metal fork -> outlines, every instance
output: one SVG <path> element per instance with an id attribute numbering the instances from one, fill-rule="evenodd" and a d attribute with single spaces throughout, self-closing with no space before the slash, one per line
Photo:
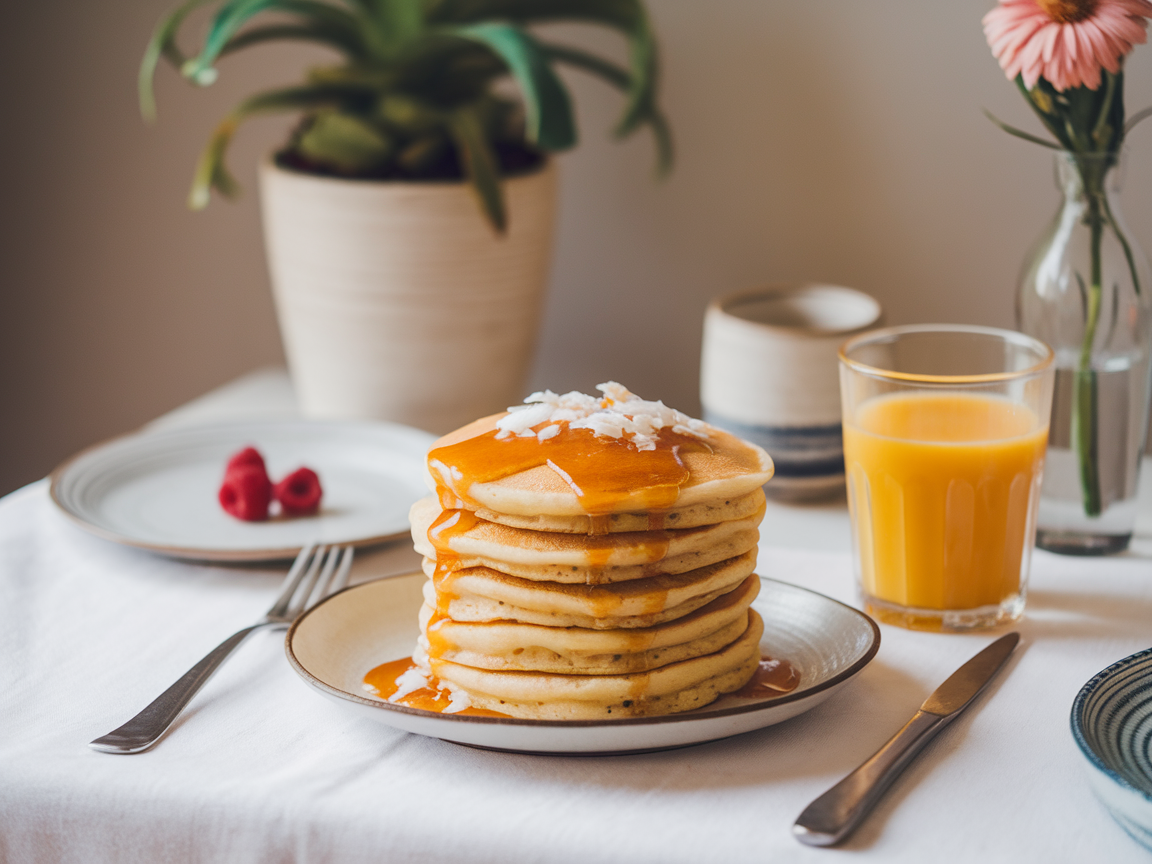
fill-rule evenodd
<path id="1" fill-rule="evenodd" d="M 90 747 L 98 751 L 116 754 L 132 754 L 145 751 L 159 741 L 186 706 L 231 654 L 253 633 L 259 630 L 287 628 L 297 616 L 323 598 L 343 588 L 347 583 L 353 556 L 353 548 L 312 544 L 301 550 L 284 581 L 279 598 L 259 622 L 238 632 L 223 642 L 131 720 L 112 732 L 89 743 Z"/>

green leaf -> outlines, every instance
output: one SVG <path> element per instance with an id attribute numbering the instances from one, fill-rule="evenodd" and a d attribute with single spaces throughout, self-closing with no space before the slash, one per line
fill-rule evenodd
<path id="1" fill-rule="evenodd" d="M 508 73 L 507 64 L 485 44 L 441 32 L 431 31 L 426 36 L 406 48 L 395 64 L 400 78 L 396 88 L 418 96 L 428 103 L 448 107 L 477 100 L 487 91 L 492 80 Z"/>
<path id="2" fill-rule="evenodd" d="M 453 112 L 449 127 L 467 175 L 484 211 L 494 228 L 501 234 L 505 233 L 507 224 L 504 200 L 500 180 L 499 165 L 484 132 L 482 120 L 473 106 L 465 106 Z"/>
<path id="3" fill-rule="evenodd" d="M 657 83 L 657 49 L 648 18 L 641 0 L 442 0 L 428 12 L 428 22 L 450 24 L 475 23 L 501 18 L 524 24 L 566 21 L 575 21 L 605 25 L 622 32 L 629 43 L 631 78 L 629 100 L 618 127 L 624 135 L 638 126 L 650 111 L 649 105 L 654 102 Z"/>
<path id="4" fill-rule="evenodd" d="M 335 85 L 358 90 L 367 97 L 375 97 L 379 92 L 393 90 L 398 86 L 399 80 L 397 75 L 393 70 L 355 64 L 315 67 L 310 69 L 307 78 L 309 83 L 323 85 Z"/>
<path id="5" fill-rule="evenodd" d="M 544 150 L 553 151 L 567 149 L 575 144 L 576 135 L 570 100 L 566 89 L 549 64 L 548 57 L 538 42 L 519 27 L 501 24 L 481 24 L 472 26 L 453 28 L 444 32 L 486 45 L 504 61 L 523 92 L 526 108 L 527 138 Z"/>
<path id="6" fill-rule="evenodd" d="M 631 78 L 629 72 L 622 67 L 586 52 L 558 45 L 544 44 L 542 46 L 549 57 L 595 75 L 626 92 L 631 88 Z M 670 173 L 674 156 L 671 135 L 667 122 L 662 113 L 653 104 L 648 104 L 646 115 L 640 120 L 652 127 L 657 149 L 657 175 L 663 177 Z M 618 127 L 616 133 L 617 137 L 622 137 L 628 133 Z"/>
<path id="7" fill-rule="evenodd" d="M 360 39 L 351 39 L 346 31 L 337 27 L 329 27 L 317 22 L 309 24 L 277 24 L 254 27 L 244 31 L 231 38 L 220 51 L 220 58 L 227 55 L 251 46 L 271 41 L 290 40 L 310 41 L 324 44 L 343 52 L 351 58 L 357 58 L 363 55 L 363 45 Z"/>
<path id="8" fill-rule="evenodd" d="M 1040 79 L 1037 86 L 1043 94 L 1043 99 L 1036 99 L 1025 85 L 1022 76 L 1018 75 L 1015 80 L 1018 88 L 1046 128 L 1056 138 L 1060 146 L 1055 149 L 1074 150 L 1071 140 L 1067 140 L 1067 132 L 1058 115 L 1058 106 L 1063 100 L 1044 79 Z M 1014 130 L 993 117 L 991 119 L 1009 133 L 1037 143 L 1044 141 L 1026 133 L 1018 134 L 1021 130 Z M 1044 142 L 1044 146 L 1051 146 L 1050 142 Z"/>
<path id="9" fill-rule="evenodd" d="M 316 115 L 311 123 L 296 142 L 296 150 L 312 162 L 342 174 L 355 175 L 368 172 L 383 165 L 395 152 L 395 144 L 385 133 L 358 117 L 336 111 L 325 111 Z"/>
<path id="10" fill-rule="evenodd" d="M 240 188 L 225 166 L 224 159 L 227 148 L 239 124 L 248 117 L 259 114 L 323 107 L 337 107 L 350 96 L 348 89 L 336 87 L 306 86 L 266 92 L 249 98 L 236 107 L 219 125 L 199 158 L 189 196 L 189 207 L 196 210 L 203 209 L 209 202 L 211 189 L 215 188 L 227 197 L 233 197 Z"/>
<path id="11" fill-rule="evenodd" d="M 394 56 L 421 34 L 424 29 L 424 12 L 422 0 L 375 0 L 375 2 L 364 4 L 372 7 L 371 15 L 378 25 L 378 30 L 383 38 L 383 44 L 387 54 Z"/>
<path id="12" fill-rule="evenodd" d="M 197 56 L 185 62 L 181 70 L 185 77 L 202 86 L 210 85 L 216 78 L 215 61 L 228 43 L 247 22 L 262 11 L 272 11 L 299 16 L 307 23 L 317 24 L 331 31 L 340 30 L 349 43 L 361 46 L 360 53 L 366 51 L 360 21 L 347 11 L 318 0 L 228 0 L 218 10 L 213 20 L 201 51 Z"/>
<path id="13" fill-rule="evenodd" d="M 997 118 L 985 108 L 983 112 L 993 123 L 1009 134 L 1028 141 L 1051 149 L 1058 150 L 1064 149 L 1060 145 L 1038 137 L 1007 124 Z"/>
<path id="14" fill-rule="evenodd" d="M 445 126 L 445 117 L 442 112 L 438 111 L 419 100 L 397 93 L 386 93 L 377 103 L 377 116 L 387 126 L 395 129 L 410 137 L 424 136 Z"/>
<path id="15" fill-rule="evenodd" d="M 444 157 L 450 144 L 444 134 L 430 134 L 416 139 L 406 146 L 396 157 L 397 164 L 412 175 L 419 176 Z"/>
<path id="16" fill-rule="evenodd" d="M 153 84 L 155 69 L 162 55 L 178 69 L 184 64 L 186 58 L 179 50 L 175 41 L 177 33 L 185 18 L 198 7 L 214 0 L 189 0 L 158 23 L 147 45 L 138 76 L 138 95 L 141 113 L 146 122 L 154 122 L 156 115 L 156 108 Z"/>

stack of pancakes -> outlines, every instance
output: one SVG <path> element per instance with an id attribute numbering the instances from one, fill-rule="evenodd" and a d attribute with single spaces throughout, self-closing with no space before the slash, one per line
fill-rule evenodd
<path id="1" fill-rule="evenodd" d="M 439 476 L 439 496 L 422 499 L 411 510 L 412 535 L 428 576 L 420 618 L 421 634 L 413 660 L 451 694 L 454 704 L 536 719 L 598 719 L 679 712 L 697 708 L 746 684 L 758 665 L 762 620 L 750 606 L 760 588 L 755 568 L 758 525 L 764 515 L 763 483 L 772 475 L 771 461 L 765 452 L 694 420 L 694 434 L 707 445 L 675 456 L 686 470 L 665 508 L 636 509 L 637 503 L 654 499 L 642 487 L 597 500 L 597 512 L 588 513 L 589 490 L 576 489 L 564 469 L 551 462 L 467 487 L 456 482 L 450 490 Z M 499 416 L 479 421 L 436 442 L 432 458 L 452 445 L 494 432 Z M 627 448 L 585 432 L 583 441 L 615 447 L 627 457 Z"/>

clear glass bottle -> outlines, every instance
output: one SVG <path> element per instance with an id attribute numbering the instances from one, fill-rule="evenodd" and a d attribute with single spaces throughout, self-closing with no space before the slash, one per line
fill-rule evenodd
<path id="1" fill-rule="evenodd" d="M 1026 263 L 1017 296 L 1018 329 L 1047 343 L 1056 353 L 1056 378 L 1047 458 L 1038 518 L 1037 545 L 1054 552 L 1087 555 L 1113 554 L 1128 547 L 1136 515 L 1137 478 L 1147 431 L 1152 380 L 1152 282 L 1148 261 L 1124 223 L 1118 199 L 1123 167 L 1115 154 L 1056 154 L 1056 178 L 1063 195 L 1062 205 Z"/>

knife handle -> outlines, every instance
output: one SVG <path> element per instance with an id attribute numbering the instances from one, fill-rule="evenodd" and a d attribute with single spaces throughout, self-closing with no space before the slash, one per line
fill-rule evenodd
<path id="1" fill-rule="evenodd" d="M 793 827 L 793 835 L 804 844 L 815 846 L 831 846 L 846 838 L 874 806 L 887 788 L 912 759 L 952 718 L 926 712 L 921 710 L 876 753 L 846 777 L 815 800 L 802 812 Z"/>

